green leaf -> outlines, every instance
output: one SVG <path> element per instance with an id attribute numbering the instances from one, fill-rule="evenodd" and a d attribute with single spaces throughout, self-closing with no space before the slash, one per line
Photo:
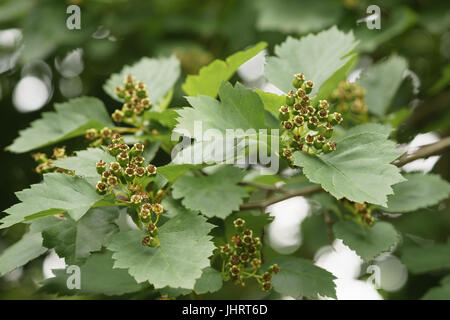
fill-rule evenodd
<path id="1" fill-rule="evenodd" d="M 105 162 L 110 163 L 116 161 L 114 157 L 100 148 L 88 148 L 87 150 L 77 151 L 76 156 L 64 158 L 59 159 L 53 162 L 54 166 L 65 169 L 74 171 L 76 175 L 86 179 L 90 179 L 96 182 L 96 181 L 100 179 L 100 175 L 97 173 L 95 164 L 100 160 L 107 161 Z"/>
<path id="2" fill-rule="evenodd" d="M 65 174 L 55 173 L 50 173 L 43 176 L 43 183 L 31 185 L 30 189 L 26 189 L 16 193 L 16 195 L 21 202 L 12 206 L 4 211 L 9 215 L 0 220 L 1 224 L 0 229 L 6 228 L 30 218 L 35 215 L 42 217 L 42 212 L 46 212 L 46 215 L 52 215 L 58 213 L 67 212 L 71 218 L 77 221 L 88 211 L 91 206 L 101 199 L 93 186 L 83 179 Z"/>
<path id="3" fill-rule="evenodd" d="M 450 239 L 445 243 L 436 243 L 426 244 L 422 246 L 408 246 L 402 249 L 401 260 L 412 273 L 419 274 L 446 269 L 450 268 Z"/>
<path id="4" fill-rule="evenodd" d="M 207 223 L 205 218 L 197 214 L 189 213 L 175 216 L 161 227 L 159 235 L 160 247 L 152 248 L 143 246 L 141 242 L 145 233 L 139 230 L 135 230 L 116 234 L 108 248 L 114 252 L 113 257 L 115 261 L 114 268 L 125 268 L 140 283 L 146 281 L 154 285 L 156 289 L 167 287 L 193 289 L 196 279 L 200 278 L 204 268 L 210 265 L 209 257 L 215 248 L 208 234 L 212 228 L 211 224 Z"/>
<path id="5" fill-rule="evenodd" d="M 267 61 L 265 68 L 265 74 L 267 79 L 277 87 L 284 92 L 288 92 L 293 89 L 292 82 L 294 74 L 299 73 L 305 74 L 306 78 L 313 81 L 315 85 L 312 93 L 313 95 L 318 93 L 323 83 L 344 66 L 354 57 L 353 51 L 357 44 L 352 32 L 346 33 L 339 31 L 335 26 L 316 35 L 311 34 L 301 38 L 300 40 L 289 37 L 282 44 L 275 47 L 275 51 L 276 57 L 270 57 Z"/>
<path id="6" fill-rule="evenodd" d="M 208 217 L 216 216 L 221 218 L 225 218 L 235 210 L 239 210 L 239 206 L 243 203 L 243 199 L 247 194 L 244 188 L 236 184 L 243 179 L 243 171 L 237 167 L 229 166 L 224 166 L 212 174 L 205 176 L 198 177 L 185 175 L 180 178 L 174 183 L 172 195 L 175 199 L 183 198 L 182 202 L 185 207 L 192 210 L 198 210 Z"/>
<path id="7" fill-rule="evenodd" d="M 298 0 L 281 1 L 259 0 L 254 2 L 258 11 L 256 27 L 262 31 L 278 31 L 284 33 L 305 33 L 319 31 L 338 23 L 343 10 L 342 6 L 336 2 L 327 0 L 318 1 Z"/>
<path id="8" fill-rule="evenodd" d="M 339 221 L 333 225 L 333 231 L 336 237 L 342 240 L 344 244 L 357 253 L 364 261 L 368 261 L 372 260 L 381 253 L 389 251 L 400 239 L 399 233 L 395 229 L 392 224 L 386 222 L 380 221 L 377 222 L 371 227 L 364 226 L 353 221 L 347 220 Z"/>
<path id="9" fill-rule="evenodd" d="M 117 101 L 121 101 L 114 93 L 116 87 L 123 86 L 123 82 L 126 75 L 131 74 L 133 75 L 136 81 L 142 81 L 146 84 L 149 94 L 149 98 L 154 105 L 157 105 L 172 88 L 180 75 L 180 64 L 175 55 L 167 58 L 151 58 L 145 57 L 130 66 L 125 66 L 119 73 L 111 75 L 104 85 L 103 88 L 107 94 Z"/>
<path id="10" fill-rule="evenodd" d="M 182 86 L 182 89 L 190 96 L 194 96 L 203 95 L 211 97 L 216 97 L 222 82 L 229 80 L 239 67 L 267 47 L 267 43 L 261 42 L 256 45 L 244 51 L 240 51 L 228 57 L 225 61 L 217 59 L 215 60 L 207 66 L 201 68 L 198 75 L 188 75 L 185 82 Z"/>
<path id="11" fill-rule="evenodd" d="M 450 275 L 448 276 L 447 276 L 441 280 L 441 286 L 436 287 L 432 288 L 426 292 L 424 296 L 420 299 L 425 300 L 450 300 Z"/>
<path id="12" fill-rule="evenodd" d="M 336 298 L 335 284 L 334 281 L 337 278 L 329 272 L 321 268 L 314 265 L 311 261 L 301 258 L 284 256 L 282 257 L 275 258 L 268 263 L 267 266 L 275 263 L 279 265 L 280 269 L 280 272 L 272 276 L 272 283 L 274 290 L 282 294 L 297 298 L 301 296 L 305 296 L 311 298 L 317 298 L 318 295 Z"/>
<path id="13" fill-rule="evenodd" d="M 179 123 L 173 131 L 190 138 L 195 138 L 196 142 L 190 147 L 186 147 L 179 152 L 173 160 L 174 163 L 218 163 L 246 156 L 246 152 L 250 149 L 251 153 L 255 152 L 256 147 L 260 148 L 268 144 L 270 132 L 260 132 L 259 129 L 269 129 L 266 125 L 266 116 L 263 103 L 257 93 L 237 83 L 234 87 L 229 83 L 224 83 L 220 86 L 219 93 L 220 101 L 207 96 L 191 97 L 186 98 L 194 108 L 185 108 L 176 112 L 181 116 L 177 119 Z M 234 135 L 227 135 L 231 130 Z M 241 146 L 245 139 L 245 147 Z M 226 143 L 227 148 L 223 149 Z M 235 139 L 227 138 L 231 136 Z"/>
<path id="14" fill-rule="evenodd" d="M 60 220 L 58 224 L 53 224 L 42 232 L 43 240 L 43 245 L 48 248 L 54 248 L 59 257 L 64 257 L 68 264 L 75 264 L 87 258 L 92 252 L 97 251 L 108 244 L 112 236 L 119 231 L 118 226 L 113 222 L 118 218 L 119 214 L 117 207 L 111 207 L 109 208 L 92 208 L 78 221 L 68 218 Z"/>
<path id="15" fill-rule="evenodd" d="M 157 170 L 158 174 L 162 175 L 169 182 L 173 182 L 176 180 L 185 173 L 193 169 L 200 169 L 204 166 L 201 165 L 185 164 L 168 164 L 161 167 L 158 167 Z"/>
<path id="16" fill-rule="evenodd" d="M 264 92 L 258 89 L 255 89 L 255 92 L 258 94 L 262 101 L 264 106 L 264 109 L 268 111 L 277 116 L 278 116 L 280 107 L 285 104 L 286 100 L 285 96 L 283 95 L 279 95 L 272 93 Z"/>
<path id="17" fill-rule="evenodd" d="M 194 108 L 184 108 L 177 111 L 181 118 L 177 119 L 179 123 L 175 128 L 175 131 L 186 136 L 195 138 L 194 129 L 194 125 L 195 121 L 202 121 L 202 127 L 203 131 L 210 129 L 216 129 L 226 134 L 226 129 L 244 129 L 242 130 L 265 128 L 265 123 L 264 106 L 258 94 L 238 83 L 234 87 L 229 83 L 223 82 L 219 89 L 219 93 L 220 101 L 207 96 L 191 97 L 187 97 L 188 101 Z"/>
<path id="18" fill-rule="evenodd" d="M 77 136 L 84 135 L 86 130 L 90 128 L 100 129 L 106 126 L 113 127 L 113 125 L 103 103 L 99 99 L 90 97 L 80 97 L 68 101 L 68 102 L 55 104 L 55 112 L 44 112 L 41 119 L 36 120 L 31 123 L 30 127 L 19 132 L 19 136 L 14 141 L 6 150 L 16 153 L 23 153 L 28 151 L 57 143 Z"/>
<path id="19" fill-rule="evenodd" d="M 428 207 L 434 205 L 447 198 L 450 193 L 450 183 L 442 179 L 439 175 L 433 174 L 411 173 L 403 176 L 408 180 L 393 186 L 394 195 L 388 196 L 388 201 L 386 211 L 391 212 L 405 212 L 414 211 L 418 209 Z"/>
<path id="20" fill-rule="evenodd" d="M 220 290 L 223 284 L 223 281 L 221 273 L 210 267 L 208 267 L 203 270 L 201 277 L 195 282 L 194 291 L 198 294 L 212 293 Z"/>
<path id="21" fill-rule="evenodd" d="M 364 73 L 358 81 L 359 85 L 366 90 L 365 101 L 370 112 L 381 117 L 385 115 L 392 101 L 404 78 L 403 76 L 408 67 L 408 63 L 404 58 L 394 55 L 388 59 L 377 63 L 371 67 Z"/>
<path id="22" fill-rule="evenodd" d="M 144 119 L 149 120 L 153 120 L 157 121 L 163 125 L 167 126 L 167 127 L 171 128 L 175 127 L 177 123 L 178 123 L 176 119 L 178 115 L 176 111 L 182 108 L 168 108 L 170 109 L 166 109 L 161 112 L 153 111 L 149 111 L 145 112 L 144 117 Z"/>
<path id="23" fill-rule="evenodd" d="M 390 131 L 387 127 L 377 124 L 367 124 L 352 128 L 342 137 L 337 140 L 336 150 L 327 154 L 315 155 L 299 152 L 294 152 L 294 164 L 303 167 L 303 172 L 311 182 L 318 183 L 327 191 L 338 199 L 345 197 L 351 201 L 360 202 L 365 202 L 382 205 L 386 205 L 388 195 L 393 193 L 391 185 L 404 181 L 397 167 L 390 163 L 403 153 L 397 150 L 395 143 L 387 139 Z"/>
<path id="24" fill-rule="evenodd" d="M 80 289 L 68 289 L 67 284 L 68 279 L 71 274 L 67 273 L 65 269 L 60 269 L 52 270 L 56 277 L 47 279 L 42 282 L 43 286 L 40 291 L 48 293 L 55 293 L 59 295 L 95 295 L 99 294 L 110 295 L 121 295 L 127 293 L 135 292 L 141 290 L 144 286 L 139 284 L 130 276 L 126 270 L 117 269 L 113 269 L 113 265 L 112 252 L 108 251 L 105 252 L 92 254 L 80 268 Z"/>
<path id="25" fill-rule="evenodd" d="M 200 212 L 198 211 L 191 210 L 186 208 L 182 205 L 181 200 L 176 200 L 172 197 L 171 196 L 167 196 L 162 200 L 161 204 L 164 208 L 164 216 L 171 218 L 179 214 L 191 214 L 195 213 L 197 214 Z"/>
<path id="26" fill-rule="evenodd" d="M 41 233 L 27 233 L 17 242 L 13 244 L 7 248 L 1 253 L 0 258 L 0 277 L 11 271 L 15 269 L 24 265 L 30 261 L 38 257 L 48 250 L 42 246 L 42 237 Z"/>

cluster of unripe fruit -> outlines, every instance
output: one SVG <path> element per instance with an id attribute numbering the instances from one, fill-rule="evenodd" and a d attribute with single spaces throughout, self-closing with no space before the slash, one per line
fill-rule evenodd
<path id="1" fill-rule="evenodd" d="M 122 109 L 117 109 L 113 112 L 112 117 L 113 120 L 118 123 L 123 122 L 128 122 L 129 119 L 140 115 L 146 110 L 150 109 L 153 106 L 148 97 L 148 92 L 145 83 L 141 81 L 135 81 L 132 75 L 126 75 L 124 82 L 124 87 L 120 86 L 115 89 L 115 93 L 118 97 L 124 101 Z"/>
<path id="2" fill-rule="evenodd" d="M 342 81 L 336 89 L 332 93 L 330 97 L 330 102 L 336 109 L 336 110 L 344 115 L 346 119 L 346 124 L 359 124 L 364 123 L 368 121 L 368 108 L 365 101 L 365 89 L 361 88 L 355 83 L 351 83 L 347 81 Z"/>
<path id="3" fill-rule="evenodd" d="M 336 110 L 343 113 L 350 111 L 354 113 L 364 113 L 368 110 L 364 99 L 365 93 L 365 89 L 360 87 L 355 83 L 351 83 L 347 81 L 342 81 L 336 89 L 332 93 L 330 97 L 330 103 L 336 104 Z"/>
<path id="4" fill-rule="evenodd" d="M 245 284 L 245 280 L 252 277 L 256 279 L 263 291 L 270 291 L 272 287 L 271 282 L 272 274 L 278 273 L 280 269 L 278 265 L 275 264 L 269 267 L 267 271 L 261 275 L 257 273 L 261 267 L 261 254 L 262 244 L 259 237 L 253 237 L 253 232 L 251 229 L 245 228 L 245 220 L 239 218 L 233 221 L 237 233 L 232 238 L 230 243 L 220 247 L 220 251 L 223 259 L 224 259 L 224 266 L 223 273 L 225 281 L 231 279 L 236 283 L 239 283 L 244 286 Z"/>
<path id="5" fill-rule="evenodd" d="M 52 164 L 55 160 L 67 157 L 66 149 L 63 145 L 63 147 L 57 147 L 53 149 L 53 154 L 49 157 L 44 153 L 39 152 L 32 155 L 33 159 L 38 163 L 37 167 L 35 169 L 35 173 L 42 174 L 50 172 L 55 172 L 71 174 L 71 171 L 56 167 Z"/>
<path id="6" fill-rule="evenodd" d="M 362 224 L 368 226 L 373 226 L 376 220 L 375 219 L 372 215 L 372 211 L 370 207 L 368 207 L 366 203 L 363 203 L 353 202 L 345 198 L 339 200 L 339 202 L 343 204 L 349 211 L 353 213 Z"/>
<path id="7" fill-rule="evenodd" d="M 108 153 L 116 158 L 115 162 L 108 163 L 102 160 L 98 161 L 96 165 L 97 172 L 101 175 L 101 179 L 96 185 L 96 189 L 98 193 L 103 194 L 118 189 L 126 194 L 126 203 L 130 205 L 138 214 L 140 222 L 144 225 L 148 235 L 142 239 L 142 245 L 153 247 L 159 245 L 157 224 L 159 217 L 163 212 L 163 206 L 159 203 L 149 198 L 149 194 L 145 190 L 142 178 L 156 175 L 157 168 L 152 164 L 145 165 L 145 158 L 143 157 L 144 147 L 143 143 L 136 143 L 130 148 L 123 140 L 119 133 L 112 134 L 112 143 L 107 146 Z M 155 215 L 155 220 L 152 219 Z"/>
<path id="8" fill-rule="evenodd" d="M 295 151 L 301 151 L 309 153 L 328 153 L 336 149 L 336 143 L 330 140 L 333 134 L 333 129 L 335 125 L 340 124 L 343 120 L 342 114 L 335 112 L 330 112 L 328 100 L 319 100 L 318 103 L 314 103 L 309 96 L 314 87 L 314 83 L 310 80 L 306 80 L 304 74 L 296 74 L 292 83 L 295 89 L 290 91 L 286 96 L 286 104 L 280 107 L 279 112 L 279 119 L 281 120 L 282 136 L 282 156 L 291 162 Z"/>

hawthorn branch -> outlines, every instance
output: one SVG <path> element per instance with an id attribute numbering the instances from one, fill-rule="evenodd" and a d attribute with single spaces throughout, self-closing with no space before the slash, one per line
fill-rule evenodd
<path id="1" fill-rule="evenodd" d="M 400 167 L 406 164 L 415 160 L 439 154 L 446 149 L 450 147 L 450 137 L 446 137 L 436 142 L 431 144 L 425 145 L 419 148 L 414 152 L 410 154 L 406 153 L 401 156 L 392 163 L 399 167 Z"/>
<path id="2" fill-rule="evenodd" d="M 324 191 L 319 185 L 308 187 L 292 192 L 275 187 L 263 185 L 265 186 L 263 187 L 259 184 L 252 183 L 251 185 L 255 186 L 259 185 L 262 189 L 270 191 L 276 191 L 286 193 L 283 195 L 256 202 L 249 202 L 241 205 L 240 210 L 257 209 L 265 210 L 269 206 L 275 203 L 297 196 L 307 196 Z M 437 142 L 420 147 L 415 152 L 408 154 L 404 154 L 397 159 L 393 161 L 393 164 L 400 167 L 408 163 L 421 158 L 426 158 L 430 156 L 442 153 L 446 149 L 450 147 L 450 137 L 446 137 Z M 249 185 L 251 184 L 247 183 L 245 184 Z"/>
<path id="3" fill-rule="evenodd" d="M 324 190 L 320 187 L 322 186 L 314 185 L 316 186 L 313 186 L 301 189 L 294 192 L 287 192 L 283 195 L 278 197 L 271 198 L 263 201 L 257 202 L 252 202 L 246 203 L 240 206 L 241 211 L 242 210 L 255 209 L 264 209 L 269 206 L 273 204 L 293 197 L 300 196 L 306 196 L 323 191 Z"/>
<path id="4" fill-rule="evenodd" d="M 266 191 L 275 192 L 288 193 L 290 192 L 286 190 L 280 187 L 279 187 L 272 185 L 263 184 L 254 182 L 240 182 L 239 185 L 246 186 L 256 187 L 257 188 Z"/>

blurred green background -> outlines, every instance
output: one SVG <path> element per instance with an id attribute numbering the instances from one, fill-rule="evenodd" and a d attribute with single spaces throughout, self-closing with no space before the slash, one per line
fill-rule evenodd
<path id="1" fill-rule="evenodd" d="M 42 112 L 53 110 L 54 102 L 62 102 L 72 97 L 82 95 L 96 96 L 103 100 L 111 112 L 118 106 L 101 88 L 110 74 L 144 56 L 165 56 L 174 54 L 180 59 L 183 73 L 177 86 L 171 106 L 182 106 L 186 104 L 180 86 L 186 74 L 196 73 L 200 67 L 217 58 L 223 58 L 260 41 L 268 42 L 269 53 L 289 35 L 298 36 L 326 29 L 334 25 L 345 31 L 353 29 L 359 41 L 360 63 L 376 61 L 395 52 L 408 59 L 410 68 L 421 84 L 413 105 L 414 110 L 398 131 L 399 142 L 410 142 L 418 133 L 433 131 L 442 136 L 448 135 L 450 122 L 450 1 L 395 1 L 327 0 L 316 1 L 294 0 L 93 0 L 86 1 L 36 0 L 0 0 L 0 99 L 1 161 L 2 175 L 0 208 L 6 209 L 17 201 L 13 193 L 40 181 L 40 176 L 33 172 L 34 162 L 29 154 L 18 155 L 4 152 L 4 148 L 33 120 L 39 118 Z M 23 298 L 51 298 L 43 294 L 33 294 L 37 286 L 36 281 L 42 278 L 42 257 L 25 266 L 21 277 L 0 277 L 0 299 Z M 404 216 L 396 222 L 400 230 L 415 230 L 420 226 L 421 233 L 434 240 L 450 233 L 450 221 L 446 213 L 436 213 L 431 222 L 425 223 L 420 214 Z M 49 95 L 40 103 L 35 102 L 32 112 L 19 98 L 30 93 L 19 91 L 20 80 L 31 74 L 41 79 Z M 413 299 L 422 297 L 425 288 L 438 283 L 439 277 L 426 275 L 410 278 L 407 286 L 385 297 Z M 367 16 L 366 9 L 372 3 L 381 7 L 381 30 L 369 30 L 364 23 L 356 21 Z M 20 238 L 24 230 L 23 225 L 0 231 L 0 251 Z M 66 29 L 67 8 L 72 3 L 81 7 L 81 30 Z M 449 179 L 449 152 L 440 158 L 433 171 Z M 66 61 L 81 58 L 82 64 L 71 68 L 63 68 Z M 168 157 L 160 153 L 161 162 Z"/>

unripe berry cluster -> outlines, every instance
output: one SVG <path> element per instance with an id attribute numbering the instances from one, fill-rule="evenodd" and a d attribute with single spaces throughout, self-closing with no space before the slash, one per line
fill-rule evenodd
<path id="1" fill-rule="evenodd" d="M 335 106 L 336 110 L 342 113 L 349 122 L 354 123 L 360 123 L 367 122 L 368 109 L 364 98 L 365 94 L 365 90 L 357 85 L 356 83 L 351 83 L 347 81 L 342 81 L 336 89 L 332 93 L 330 99 L 330 103 Z"/>
<path id="2" fill-rule="evenodd" d="M 261 267 L 261 254 L 262 244 L 259 238 L 253 236 L 253 231 L 245 227 L 245 220 L 238 218 L 233 222 L 237 233 L 232 238 L 230 243 L 220 247 L 220 251 L 224 262 L 223 269 L 223 275 L 225 280 L 231 279 L 236 283 L 240 283 L 243 287 L 245 284 L 245 280 L 252 277 L 257 280 L 262 290 L 266 291 L 270 291 L 272 274 L 278 273 L 279 269 L 278 265 L 272 265 L 267 271 L 261 275 L 257 274 Z"/>
<path id="3" fill-rule="evenodd" d="M 145 83 L 141 81 L 135 81 L 132 75 L 127 75 L 125 78 L 123 87 L 120 86 L 115 89 L 115 92 L 118 97 L 124 101 L 122 109 L 116 109 L 112 115 L 112 119 L 117 123 L 124 122 L 129 122 L 128 120 L 135 117 L 140 115 L 146 110 L 150 109 L 153 106 L 148 97 L 148 92 Z"/>
<path id="4" fill-rule="evenodd" d="M 149 194 L 145 189 L 142 178 L 156 175 L 157 168 L 151 164 L 146 164 L 143 156 L 144 146 L 142 143 L 135 143 L 131 148 L 124 143 L 120 134 L 115 133 L 112 137 L 112 143 L 108 145 L 107 152 L 116 158 L 116 162 L 107 163 L 101 160 L 96 163 L 97 172 L 101 175 L 101 179 L 96 185 L 97 192 L 101 194 L 112 193 L 116 191 L 115 195 L 120 195 L 119 199 L 130 206 L 135 210 L 140 222 L 145 228 L 148 234 L 142 240 L 142 245 L 153 247 L 159 245 L 157 224 L 159 217 L 163 212 L 163 206 L 156 201 L 160 194 L 157 194 L 156 199 L 152 199 Z"/>
<path id="5" fill-rule="evenodd" d="M 36 153 L 32 155 L 33 159 L 39 164 L 35 169 L 35 173 L 42 174 L 50 172 L 57 172 L 61 173 L 74 174 L 71 171 L 60 168 L 58 168 L 53 165 L 53 161 L 59 159 L 67 157 L 66 152 L 66 147 L 65 146 L 61 147 L 57 147 L 53 149 L 53 153 L 51 157 L 47 157 L 47 155 L 43 153 Z"/>
<path id="6" fill-rule="evenodd" d="M 375 219 L 372 215 L 372 208 L 368 207 L 366 203 L 363 203 L 353 202 L 345 198 L 342 199 L 338 201 L 343 204 L 350 212 L 356 216 L 358 221 L 362 224 L 370 227 L 371 226 L 375 223 Z"/>
<path id="7" fill-rule="evenodd" d="M 97 146 L 103 143 L 107 144 L 111 142 L 112 137 L 114 133 L 111 128 L 105 127 L 103 129 L 99 130 L 92 128 L 86 130 L 85 134 L 85 138 L 90 141 L 95 141 L 90 145 L 93 146 Z"/>
<path id="8" fill-rule="evenodd" d="M 292 82 L 295 89 L 290 91 L 286 96 L 286 104 L 280 107 L 279 112 L 279 119 L 281 120 L 282 140 L 282 156 L 292 163 L 294 151 L 301 151 L 315 154 L 324 152 L 328 153 L 336 149 L 336 143 L 330 140 L 332 136 L 334 126 L 341 123 L 343 120 L 342 114 L 336 112 L 330 113 L 329 106 L 327 100 L 320 100 L 314 104 L 309 95 L 314 87 L 314 83 L 310 80 L 306 80 L 304 74 L 296 74 Z"/>

